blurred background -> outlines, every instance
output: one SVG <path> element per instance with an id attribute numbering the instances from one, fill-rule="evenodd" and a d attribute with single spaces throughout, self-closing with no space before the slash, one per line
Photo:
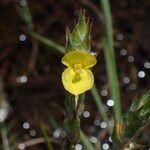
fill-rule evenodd
<path id="1" fill-rule="evenodd" d="M 15 135 L 14 141 L 20 143 L 16 149 L 38 150 L 42 150 L 46 149 L 45 145 L 41 138 L 42 136 L 40 125 L 42 125 L 55 144 L 53 144 L 55 150 L 60 149 L 65 134 L 61 129 L 66 112 L 64 104 L 65 95 L 65 91 L 62 85 L 61 78 L 61 74 L 65 67 L 61 63 L 61 59 L 63 55 L 54 49 L 47 46 L 37 41 L 28 34 L 29 30 L 25 22 L 21 18 L 17 10 L 17 6 L 23 6 L 27 5 L 27 0 L 0 0 L 0 79 L 0 121 L 5 120 L 6 126 L 8 126 L 8 137 Z M 117 62 L 122 101 L 122 108 L 123 112 L 127 111 L 134 97 L 138 97 L 149 88 L 150 84 L 150 17 L 150 0 L 143 1 L 139 0 L 110 0 L 113 21 L 115 49 Z M 102 12 L 99 0 L 28 0 L 28 6 L 31 12 L 35 31 L 43 36 L 48 38 L 65 47 L 65 29 L 68 25 L 72 30 L 78 17 L 79 11 L 82 8 L 86 10 L 87 17 L 89 16 L 92 23 L 91 38 L 92 36 L 91 46 L 91 50 L 98 54 L 98 63 L 93 69 L 96 84 L 110 118 L 112 118 L 112 113 L 113 101 L 110 96 L 110 94 L 104 59 L 104 55 L 102 51 L 102 39 L 104 31 L 103 26 L 103 19 Z M 108 138 L 105 130 L 106 126 L 98 112 L 90 92 L 86 92 L 85 110 L 81 119 L 81 126 L 87 135 L 91 137 L 91 141 L 97 140 L 95 136 L 98 132 L 102 142 L 111 144 L 111 139 Z M 31 143 L 23 143 L 28 140 Z M 78 145 L 78 150 L 82 146 Z"/>

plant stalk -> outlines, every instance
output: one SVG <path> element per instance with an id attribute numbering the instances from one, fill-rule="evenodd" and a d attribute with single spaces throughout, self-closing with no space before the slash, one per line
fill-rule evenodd
<path id="1" fill-rule="evenodd" d="M 118 76 L 116 64 L 115 58 L 114 47 L 113 40 L 113 36 L 112 21 L 110 7 L 109 0 L 101 0 L 101 4 L 103 9 L 104 15 L 105 34 L 104 45 L 104 54 L 106 63 L 106 67 L 109 81 L 111 94 L 112 98 L 114 101 L 114 108 L 115 118 L 117 123 L 121 123 L 122 121 L 121 103 L 120 100 L 121 100 L 120 95 L 119 84 L 118 80 Z"/>
<path id="2" fill-rule="evenodd" d="M 93 89 L 92 87 L 91 92 L 94 98 L 95 102 L 98 107 L 97 107 L 100 114 L 101 114 L 104 121 L 105 123 L 106 121 L 107 127 L 109 134 L 111 134 L 111 132 L 112 132 L 109 124 L 109 120 L 106 112 L 104 108 L 104 106 L 100 97 L 98 93 L 98 91 L 95 84 L 94 83 Z"/>
<path id="3" fill-rule="evenodd" d="M 1 123 L 1 134 L 3 146 L 4 150 L 10 150 L 8 137 L 7 136 L 7 131 L 4 123 Z"/>
<path id="4" fill-rule="evenodd" d="M 69 94 L 67 95 L 66 96 L 65 104 L 67 112 L 67 116 L 64 121 L 64 128 L 67 134 L 66 140 L 64 144 L 63 150 L 75 150 L 75 146 L 78 142 L 80 138 L 80 118 L 84 110 L 84 94 L 79 95 L 78 99 L 77 106 L 74 105 L 76 105 L 75 98 L 73 95 Z"/>

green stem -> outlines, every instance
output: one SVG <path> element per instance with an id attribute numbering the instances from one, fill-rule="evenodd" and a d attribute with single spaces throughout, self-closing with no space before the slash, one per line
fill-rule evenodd
<path id="1" fill-rule="evenodd" d="M 121 109 L 120 94 L 118 78 L 117 69 L 116 65 L 114 49 L 113 42 L 113 38 L 112 21 L 110 9 L 109 0 L 101 0 L 101 4 L 103 9 L 104 15 L 105 34 L 104 49 L 104 53 L 105 57 L 106 65 L 107 72 L 110 85 L 110 89 L 112 97 L 115 103 L 114 106 L 115 118 L 117 123 L 123 122 L 122 121 L 122 114 Z"/>
<path id="2" fill-rule="evenodd" d="M 7 136 L 7 131 L 4 123 L 1 123 L 1 134 L 3 146 L 4 150 L 10 150 L 8 137 Z"/>
<path id="3" fill-rule="evenodd" d="M 109 125 L 109 120 L 106 112 L 104 108 L 104 106 L 102 102 L 101 97 L 99 95 L 98 91 L 96 87 L 96 86 L 95 84 L 91 90 L 91 92 L 94 98 L 96 104 L 99 112 L 102 116 L 103 120 L 106 122 L 108 131 L 111 135 L 111 129 Z"/>
<path id="4" fill-rule="evenodd" d="M 16 5 L 15 8 L 18 13 L 22 19 L 27 25 L 29 31 L 33 31 L 34 29 L 34 25 L 32 17 L 32 15 L 28 6 L 28 4 L 27 4 L 24 6 Z"/>
<path id="5" fill-rule="evenodd" d="M 93 146 L 90 142 L 86 135 L 81 131 L 80 132 L 80 137 L 86 149 L 87 150 L 94 150 L 94 147 Z"/>
<path id="6" fill-rule="evenodd" d="M 46 144 L 47 150 L 53 150 L 53 148 L 50 141 L 49 142 L 49 138 L 45 130 L 41 124 L 40 125 L 41 132 L 44 138 Z"/>
<path id="7" fill-rule="evenodd" d="M 104 14 L 104 18 L 102 19 L 104 19 L 105 29 L 105 35 L 108 40 L 109 47 L 111 48 L 111 51 L 114 51 L 113 46 L 114 48 L 113 39 L 113 34 L 112 23 L 111 12 L 109 2 L 109 0 L 101 0 L 101 4 L 103 9 Z"/>
<path id="8" fill-rule="evenodd" d="M 32 37 L 38 41 L 42 43 L 55 49 L 59 52 L 64 54 L 65 52 L 65 48 L 63 47 L 51 40 L 42 36 L 41 35 L 34 32 L 30 32 L 31 37 Z"/>
<path id="9" fill-rule="evenodd" d="M 75 99 L 74 95 L 72 95 L 68 93 L 68 95 L 66 95 L 65 106 L 66 106 L 67 114 L 67 115 L 64 121 L 64 127 L 67 133 L 67 138 L 64 145 L 64 150 L 75 150 L 75 146 L 78 141 L 79 141 L 80 137 L 80 118 L 84 110 L 84 94 L 79 95 L 77 106 L 75 106 Z"/>

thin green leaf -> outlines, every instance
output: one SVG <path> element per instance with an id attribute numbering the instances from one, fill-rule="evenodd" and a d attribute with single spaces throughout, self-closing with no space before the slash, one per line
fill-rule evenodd
<path id="1" fill-rule="evenodd" d="M 34 25 L 32 17 L 32 15 L 28 6 L 29 5 L 22 6 L 18 5 L 16 6 L 15 7 L 16 11 L 17 11 L 21 18 L 27 25 L 29 30 L 32 31 L 34 29 Z"/>
<path id="2" fill-rule="evenodd" d="M 94 100 L 97 106 L 99 112 L 102 116 L 103 120 L 107 123 L 107 127 L 110 134 L 111 132 L 111 130 L 109 124 L 109 120 L 107 116 L 107 114 L 105 110 L 104 106 L 100 97 L 98 91 L 96 87 L 96 86 L 95 84 L 91 90 L 91 92 L 94 98 Z"/>
<path id="3" fill-rule="evenodd" d="M 41 124 L 40 129 L 41 127 L 41 132 L 45 140 L 46 145 L 48 150 L 53 150 L 53 149 L 48 136 L 45 130 Z"/>
<path id="4" fill-rule="evenodd" d="M 120 94 L 118 78 L 117 69 L 116 65 L 114 49 L 113 44 L 113 36 L 112 21 L 110 9 L 109 0 L 101 0 L 101 4 L 103 9 L 104 15 L 104 22 L 105 32 L 104 49 L 104 53 L 106 65 L 107 73 L 109 81 L 111 94 L 112 98 L 113 99 L 115 103 L 114 104 L 114 109 L 116 121 L 118 123 L 122 122 L 121 104 L 120 99 Z"/>
<path id="5" fill-rule="evenodd" d="M 87 150 L 94 150 L 94 147 L 93 146 L 86 135 L 81 131 L 80 132 L 80 136 L 81 140 L 83 143 L 86 149 Z"/>
<path id="6" fill-rule="evenodd" d="M 44 44 L 53 48 L 59 52 L 64 54 L 65 52 L 65 48 L 63 47 L 51 40 L 42 36 L 41 35 L 34 32 L 32 32 L 30 33 L 31 37 L 32 37 L 38 41 Z"/>
<path id="7" fill-rule="evenodd" d="M 1 123 L 0 125 L 1 131 L 1 136 L 3 145 L 3 149 L 6 150 L 10 150 L 10 146 L 9 143 L 10 145 L 7 133 L 7 131 L 5 123 Z"/>

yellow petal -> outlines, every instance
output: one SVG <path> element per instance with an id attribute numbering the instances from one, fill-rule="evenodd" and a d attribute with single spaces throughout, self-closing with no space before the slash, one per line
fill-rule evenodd
<path id="1" fill-rule="evenodd" d="M 74 67 L 75 64 L 82 64 L 83 68 L 89 68 L 95 65 L 97 61 L 95 57 L 89 53 L 85 51 L 80 50 L 76 50 L 74 51 L 68 52 L 62 59 L 62 63 L 67 66 L 70 67 Z"/>
<path id="2" fill-rule="evenodd" d="M 70 93 L 74 95 L 78 95 L 85 92 L 86 91 L 92 88 L 94 81 L 94 77 L 92 72 L 88 69 L 82 69 L 80 72 L 80 73 L 75 72 L 72 68 L 71 69 L 70 67 L 66 69 L 62 74 L 62 81 L 65 89 L 70 92 Z"/>

